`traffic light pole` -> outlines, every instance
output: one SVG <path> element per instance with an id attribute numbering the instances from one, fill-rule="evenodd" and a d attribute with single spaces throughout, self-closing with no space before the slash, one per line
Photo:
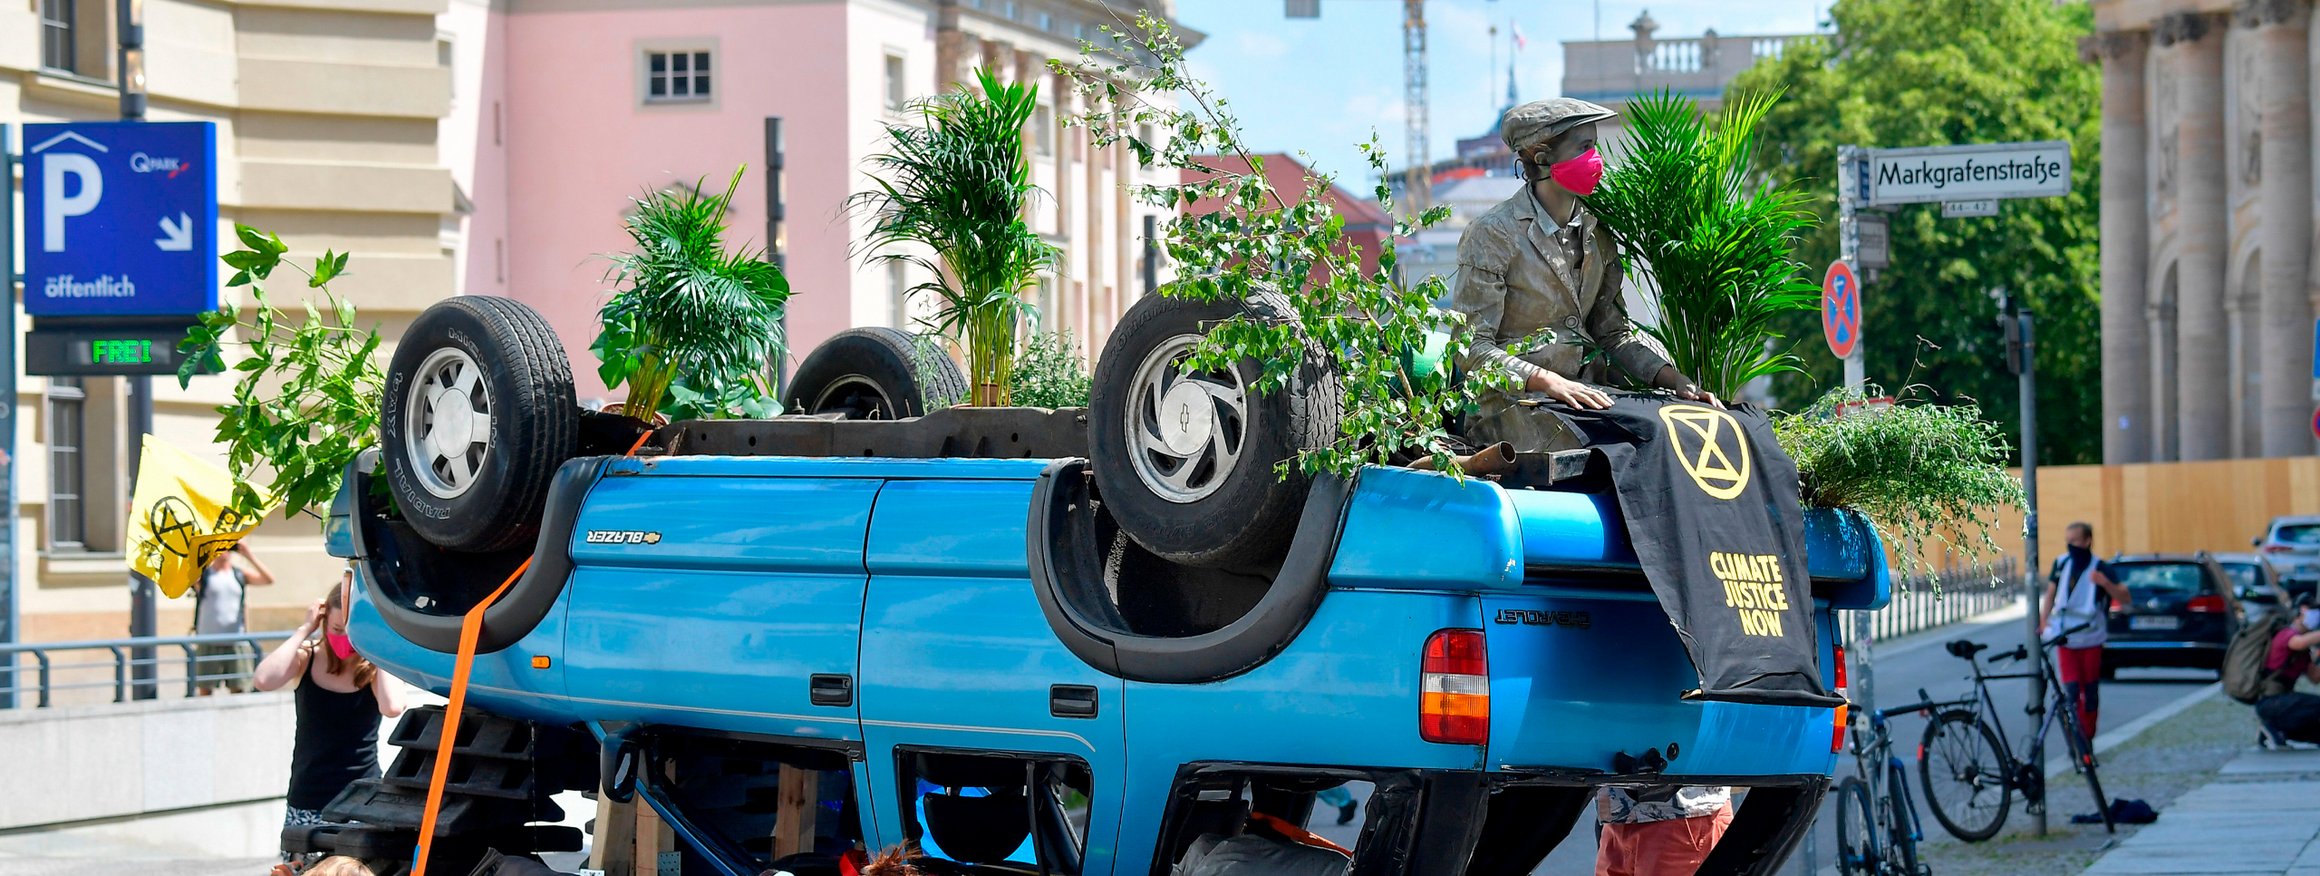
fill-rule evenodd
<path id="1" fill-rule="evenodd" d="M 2038 451 L 2036 421 L 2035 346 L 2033 317 L 2027 308 L 2021 307 L 2001 288 L 1992 293 L 1999 303 L 1999 320 L 2005 343 L 2006 363 L 2010 371 L 2018 376 L 2021 425 L 2022 480 L 2026 498 L 2024 534 L 2023 598 L 2026 610 L 2028 646 L 2043 666 L 2042 635 L 2040 616 L 2043 577 L 2039 574 L 2039 525 L 2036 471 Z M 2047 691 L 2043 670 L 2034 668 L 2030 677 L 2030 702 L 2035 709 L 2046 703 Z M 2043 807 L 2033 807 L 2032 816 L 2036 836 L 2047 834 L 2047 819 Z M 2043 771 L 2044 752 L 2036 749 L 2030 753 L 2031 762 Z"/>

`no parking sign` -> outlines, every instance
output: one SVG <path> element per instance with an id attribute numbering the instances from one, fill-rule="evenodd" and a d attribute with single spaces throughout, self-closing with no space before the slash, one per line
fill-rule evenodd
<path id="1" fill-rule="evenodd" d="M 1824 335 L 1833 354 L 1841 360 L 1852 356 L 1858 344 L 1861 320 L 1859 283 L 1848 263 L 1839 259 L 1831 264 L 1824 278 L 1821 306 L 1823 319 Z"/>

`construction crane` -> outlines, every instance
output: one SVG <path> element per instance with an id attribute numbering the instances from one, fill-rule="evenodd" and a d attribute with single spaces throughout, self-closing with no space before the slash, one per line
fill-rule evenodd
<path id="1" fill-rule="evenodd" d="M 1401 0 L 1404 9 L 1403 28 L 1407 158 L 1410 163 L 1405 172 L 1405 191 L 1403 202 L 1414 212 L 1423 212 L 1431 207 L 1431 178 L 1427 44 L 1425 0 Z M 1310 19 L 1320 17 L 1320 0 L 1285 0 L 1285 18 Z"/>

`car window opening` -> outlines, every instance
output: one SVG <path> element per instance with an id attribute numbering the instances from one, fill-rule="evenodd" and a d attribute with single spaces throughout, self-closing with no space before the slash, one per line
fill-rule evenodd
<path id="1" fill-rule="evenodd" d="M 1045 874 L 1049 876 L 1078 876 L 1086 849 L 1093 775 L 1084 762 L 1069 758 L 924 752 L 901 754 L 898 785 L 910 795 L 906 834 L 934 864 L 921 867 L 931 872 L 983 874 Z"/>
<path id="2" fill-rule="evenodd" d="M 746 852 L 753 866 L 805 876 L 834 876 L 841 871 L 840 858 L 851 851 L 865 850 L 851 761 L 842 751 L 788 746 L 758 741 L 688 735 L 655 742 L 660 770 L 653 783 L 690 822 L 725 839 L 729 848 Z"/>

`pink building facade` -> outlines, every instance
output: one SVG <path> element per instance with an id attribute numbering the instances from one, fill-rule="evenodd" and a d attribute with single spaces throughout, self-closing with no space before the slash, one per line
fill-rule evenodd
<path id="1" fill-rule="evenodd" d="M 768 119 L 779 119 L 782 158 L 780 249 L 793 291 L 789 313 L 790 364 L 835 332 L 864 324 L 906 327 L 930 309 L 899 294 L 924 278 L 865 261 L 855 247 L 868 223 L 844 209 L 848 196 L 869 186 L 863 159 L 882 148 L 883 122 L 904 118 L 903 103 L 972 78 L 976 66 L 1039 85 L 1042 107 L 1031 127 L 1035 180 L 1049 193 L 1034 210 L 1035 227 L 1066 252 L 1064 268 L 1038 291 L 1045 328 L 1068 328 L 1092 354 L 1121 312 L 1146 289 L 1144 217 L 1166 214 L 1132 199 L 1128 187 L 1144 178 L 1123 146 L 1096 150 L 1083 131 L 1060 123 L 1079 108 L 1046 60 L 1078 57 L 1078 41 L 1116 13 L 1098 2 L 1014 0 L 456 0 L 443 20 L 456 83 L 452 118 L 445 123 L 444 150 L 467 201 L 458 242 L 464 293 L 512 295 L 546 314 L 571 354 L 583 399 L 605 394 L 588 348 L 609 286 L 604 256 L 628 245 L 619 223 L 633 198 L 656 189 L 697 184 L 720 190 L 744 164 L 728 243 L 768 240 Z"/>

